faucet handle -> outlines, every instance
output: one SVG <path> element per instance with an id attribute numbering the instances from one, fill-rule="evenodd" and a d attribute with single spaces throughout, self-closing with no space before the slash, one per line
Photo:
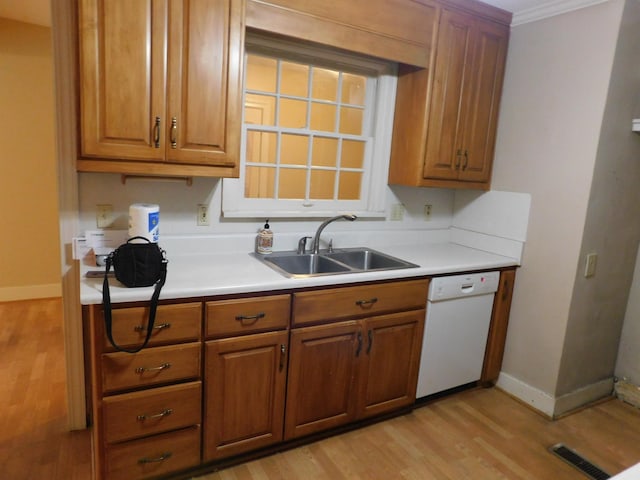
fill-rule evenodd
<path id="1" fill-rule="evenodd" d="M 328 246 L 328 253 L 333 253 L 333 239 L 330 239 Z"/>
<path id="2" fill-rule="evenodd" d="M 304 254 L 306 250 L 306 244 L 307 240 L 311 238 L 310 236 L 304 236 L 299 239 L 297 250 L 297 254 Z"/>

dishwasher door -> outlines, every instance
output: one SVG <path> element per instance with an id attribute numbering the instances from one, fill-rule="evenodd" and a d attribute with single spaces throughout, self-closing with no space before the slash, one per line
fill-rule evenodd
<path id="1" fill-rule="evenodd" d="M 493 305 L 494 295 L 499 283 L 499 272 L 484 273 L 434 278 L 430 286 L 417 389 L 417 398 L 423 397 L 479 380 L 481 375 Z"/>

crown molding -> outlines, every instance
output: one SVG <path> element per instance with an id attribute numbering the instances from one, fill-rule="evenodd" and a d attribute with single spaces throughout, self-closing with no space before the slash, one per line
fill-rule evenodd
<path id="1" fill-rule="evenodd" d="M 569 12 L 583 8 L 607 2 L 608 0 L 552 0 L 532 8 L 530 8 L 514 13 L 511 26 L 515 26 L 532 22 L 557 15 Z"/>

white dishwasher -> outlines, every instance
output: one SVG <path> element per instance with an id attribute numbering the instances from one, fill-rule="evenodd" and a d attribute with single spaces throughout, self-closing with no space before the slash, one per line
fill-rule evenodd
<path id="1" fill-rule="evenodd" d="M 421 356 L 417 389 L 417 399 L 423 397 L 479 380 L 481 375 L 494 298 L 499 282 L 499 271 L 432 278 L 429 289 L 426 319 Z"/>

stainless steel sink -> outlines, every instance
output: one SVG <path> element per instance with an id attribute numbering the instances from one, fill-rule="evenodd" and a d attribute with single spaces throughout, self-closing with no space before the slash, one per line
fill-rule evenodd
<path id="1" fill-rule="evenodd" d="M 331 274 L 349 271 L 350 269 L 341 263 L 335 262 L 324 256 L 317 254 L 287 254 L 279 254 L 275 252 L 263 258 L 266 263 L 290 275 L 295 276 L 302 275 L 306 276 L 311 275 L 322 275 Z"/>
<path id="2" fill-rule="evenodd" d="M 340 262 L 358 270 L 380 270 L 415 267 L 415 265 L 391 256 L 369 249 L 358 249 L 348 250 L 344 250 L 326 254 L 327 257 Z"/>
<path id="3" fill-rule="evenodd" d="M 290 251 L 276 252 L 266 255 L 253 254 L 256 258 L 287 277 L 305 277 L 331 275 L 372 271 L 379 271 L 406 268 L 415 268 L 419 266 L 417 265 L 369 248 L 355 248 L 337 249 L 331 252 L 323 251 L 317 254 L 310 254 L 306 253 L 300 254 Z"/>

